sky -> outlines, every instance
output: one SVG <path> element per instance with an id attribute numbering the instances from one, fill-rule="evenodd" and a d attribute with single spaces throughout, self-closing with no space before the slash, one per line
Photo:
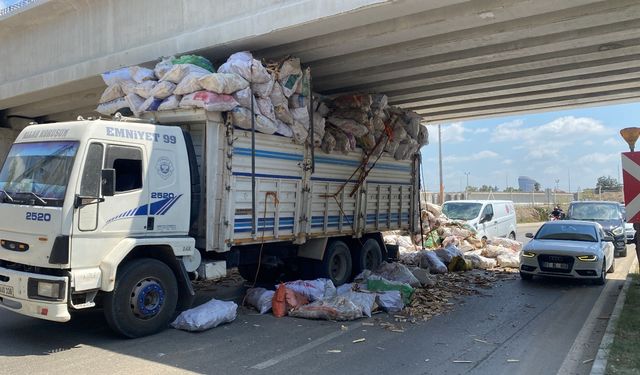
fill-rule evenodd
<path id="1" fill-rule="evenodd" d="M 610 176 L 621 181 L 620 153 L 630 150 L 618 132 L 621 128 L 640 125 L 640 102 L 597 107 L 581 108 L 542 113 L 517 115 L 506 117 L 454 122 L 441 124 L 444 188 L 446 192 L 464 191 L 468 172 L 469 185 L 478 187 L 484 185 L 497 186 L 501 191 L 507 186 L 518 188 L 518 176 L 528 176 L 540 183 L 542 189 L 555 187 L 558 179 L 558 189 L 571 192 L 595 187 L 598 176 Z M 422 149 L 424 182 L 428 191 L 439 191 L 438 152 L 438 126 L 429 125 L 429 144 Z"/>

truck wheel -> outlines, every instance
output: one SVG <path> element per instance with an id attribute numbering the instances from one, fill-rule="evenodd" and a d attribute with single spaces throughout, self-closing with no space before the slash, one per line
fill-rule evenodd
<path id="1" fill-rule="evenodd" d="M 382 252 L 379 244 L 377 240 L 371 238 L 366 240 L 362 246 L 358 248 L 353 252 L 354 267 L 354 274 L 358 274 L 366 269 L 370 270 L 374 270 L 378 268 L 382 261 Z"/>
<path id="2" fill-rule="evenodd" d="M 341 285 L 348 281 L 352 272 L 352 261 L 350 251 L 347 245 L 343 241 L 337 240 L 329 243 L 326 250 L 322 261 L 320 265 L 319 276 L 331 279 L 335 286 Z"/>
<path id="3" fill-rule="evenodd" d="M 114 290 L 106 295 L 104 301 L 104 312 L 107 323 L 116 333 L 129 338 L 134 338 L 154 334 L 166 328 L 176 309 L 178 294 L 178 288 L 175 276 L 167 265 L 157 260 L 156 259 L 137 259 L 123 265 L 118 272 Z"/>

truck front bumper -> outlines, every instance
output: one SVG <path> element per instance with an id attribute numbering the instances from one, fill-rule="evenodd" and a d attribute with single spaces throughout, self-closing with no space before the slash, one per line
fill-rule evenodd
<path id="1" fill-rule="evenodd" d="M 38 274 L 18 271 L 0 267 L 0 307 L 25 315 L 37 318 L 54 321 L 64 322 L 70 320 L 70 316 L 67 303 L 68 277 L 61 277 Z M 50 283 L 59 287 L 60 293 L 59 298 L 55 299 L 37 296 L 37 282 Z"/>

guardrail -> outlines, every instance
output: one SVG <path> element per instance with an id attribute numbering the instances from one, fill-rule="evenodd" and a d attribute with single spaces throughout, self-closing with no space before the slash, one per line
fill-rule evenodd
<path id="1" fill-rule="evenodd" d="M 42 0 L 21 0 L 21 1 L 5 7 L 5 8 L 0 9 L 0 18 L 7 16 L 23 8 L 33 4 L 35 3 L 42 2 Z"/>

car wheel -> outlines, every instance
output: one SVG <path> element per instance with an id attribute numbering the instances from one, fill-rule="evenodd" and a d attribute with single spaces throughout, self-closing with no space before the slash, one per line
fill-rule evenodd
<path id="1" fill-rule="evenodd" d="M 614 258 L 611 265 L 607 271 L 607 273 L 611 273 L 615 272 L 615 256 Z"/>
<path id="2" fill-rule="evenodd" d="M 156 333 L 166 328 L 176 309 L 178 293 L 176 277 L 168 266 L 162 262 L 154 259 L 137 259 L 124 264 L 118 272 L 114 290 L 106 295 L 104 301 L 104 313 L 107 323 L 113 331 L 121 335 L 130 338 L 142 337 Z"/>
<path id="3" fill-rule="evenodd" d="M 382 252 L 378 241 L 373 238 L 368 238 L 360 248 L 356 249 L 353 253 L 353 272 L 357 275 L 366 269 L 374 271 L 379 267 L 382 261 Z"/>
<path id="4" fill-rule="evenodd" d="M 619 257 L 626 257 L 627 255 L 627 249 L 626 244 L 622 251 L 619 252 Z"/>
<path id="5" fill-rule="evenodd" d="M 600 277 L 594 281 L 596 285 L 604 285 L 606 281 L 606 259 L 607 258 L 603 259 L 603 263 L 600 275 Z"/>
<path id="6" fill-rule="evenodd" d="M 509 233 L 508 238 L 512 240 L 516 240 L 516 234 L 514 232 L 510 232 L 512 233 Z"/>
<path id="7" fill-rule="evenodd" d="M 520 272 L 520 276 L 522 280 L 527 281 L 529 281 L 533 279 L 533 275 L 531 274 Z"/>

